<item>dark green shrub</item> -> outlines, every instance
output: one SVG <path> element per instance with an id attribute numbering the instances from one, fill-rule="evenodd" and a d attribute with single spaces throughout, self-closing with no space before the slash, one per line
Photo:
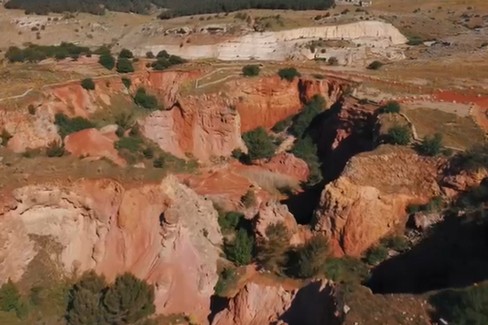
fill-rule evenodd
<path id="1" fill-rule="evenodd" d="M 169 53 L 165 50 L 163 50 L 159 52 L 158 53 L 156 57 L 159 58 L 164 58 L 168 59 L 170 57 Z"/>
<path id="2" fill-rule="evenodd" d="M 248 149 L 248 155 L 250 160 L 253 160 L 272 157 L 274 155 L 276 147 L 274 143 L 272 138 L 268 135 L 265 129 L 261 127 L 256 129 L 248 132 L 243 135 L 243 139 Z"/>
<path id="3" fill-rule="evenodd" d="M 12 311 L 16 312 L 22 308 L 21 306 L 22 304 L 21 297 L 18 288 L 10 279 L 0 287 L 0 311 L 8 312 Z"/>
<path id="4" fill-rule="evenodd" d="M 367 69 L 374 70 L 379 70 L 384 64 L 382 62 L 378 61 L 374 61 L 370 63 L 367 67 Z"/>
<path id="5" fill-rule="evenodd" d="M 23 49 L 16 47 L 10 47 L 6 52 L 5 57 L 11 62 L 22 62 L 26 61 L 31 62 L 38 62 L 45 59 L 50 58 L 63 59 L 69 56 L 72 57 L 78 57 L 81 55 L 87 55 L 91 53 L 89 48 L 76 45 L 72 43 L 63 42 L 59 45 L 55 46 L 47 46 L 32 44 L 30 44 Z"/>
<path id="6" fill-rule="evenodd" d="M 142 88 L 138 88 L 134 97 L 134 101 L 137 105 L 147 109 L 156 109 L 158 106 L 158 102 L 156 97 L 151 95 L 147 94 L 145 89 L 141 87 Z"/>
<path id="7" fill-rule="evenodd" d="M 405 125 L 406 126 L 404 126 L 397 125 L 390 128 L 387 133 L 387 142 L 391 144 L 400 145 L 407 145 L 411 142 L 411 138 L 412 136 L 410 127 Z"/>
<path id="8" fill-rule="evenodd" d="M 231 211 L 226 213 L 224 212 L 219 213 L 218 221 L 221 231 L 225 234 L 236 230 L 238 225 L 240 221 L 244 216 L 241 212 Z"/>
<path id="9" fill-rule="evenodd" d="M 156 61 L 151 64 L 151 66 L 154 70 L 161 71 L 165 70 L 171 66 L 171 65 L 168 60 L 169 59 L 163 58 L 158 58 Z"/>
<path id="10" fill-rule="evenodd" d="M 425 136 L 421 143 L 418 145 L 417 150 L 420 154 L 428 156 L 435 156 L 441 153 L 443 147 L 442 144 L 442 135 L 439 133 L 437 133 L 432 136 Z"/>
<path id="11" fill-rule="evenodd" d="M 63 143 L 59 141 L 54 141 L 50 143 L 46 149 L 46 155 L 49 157 L 62 157 L 65 153 L 65 149 Z"/>
<path id="12" fill-rule="evenodd" d="M 366 253 L 365 260 L 368 264 L 372 265 L 376 265 L 385 260 L 388 256 L 388 250 L 385 246 L 381 245 L 377 245 L 368 249 Z"/>
<path id="13" fill-rule="evenodd" d="M 155 58 L 155 54 L 154 56 L 153 52 L 150 51 L 146 53 L 146 58 L 151 59 Z"/>
<path id="14" fill-rule="evenodd" d="M 121 77 L 123 78 L 121 79 L 124 86 L 128 89 L 131 87 L 132 83 L 131 79 L 125 77 Z"/>
<path id="15" fill-rule="evenodd" d="M 129 73 L 134 72 L 134 68 L 131 61 L 129 59 L 125 58 L 119 58 L 116 65 L 116 71 L 119 73 Z"/>
<path id="16" fill-rule="evenodd" d="M 98 62 L 104 67 L 109 70 L 112 70 L 115 66 L 115 58 L 109 53 L 104 53 L 100 55 L 99 60 Z"/>
<path id="17" fill-rule="evenodd" d="M 249 264 L 252 260 L 254 247 L 254 240 L 250 234 L 244 228 L 240 228 L 236 235 L 234 241 L 230 244 L 226 246 L 226 254 L 229 259 L 239 265 L 245 265 Z"/>
<path id="18" fill-rule="evenodd" d="M 330 57 L 327 61 L 328 65 L 335 66 L 339 65 L 339 62 L 337 58 L 335 57 Z"/>
<path id="19" fill-rule="evenodd" d="M 308 278 L 317 276 L 325 271 L 326 260 L 328 256 L 329 252 L 328 239 L 323 235 L 315 235 L 304 245 L 296 249 L 290 260 L 292 263 L 290 269 L 291 275 L 300 278 Z"/>
<path id="20" fill-rule="evenodd" d="M 386 104 L 380 107 L 379 110 L 380 113 L 400 113 L 401 109 L 401 107 L 399 103 L 395 101 L 391 101 Z"/>
<path id="21" fill-rule="evenodd" d="M 368 268 L 366 264 L 360 260 L 355 258 L 346 256 L 342 258 L 331 258 L 327 259 L 325 266 L 325 277 L 329 279 L 338 283 L 355 284 L 361 284 L 368 278 L 369 272 Z"/>
<path id="22" fill-rule="evenodd" d="M 66 135 L 86 129 L 95 127 L 93 123 L 86 119 L 81 117 L 77 117 L 71 118 L 68 117 L 62 113 L 55 114 L 55 123 L 58 127 L 59 134 L 64 138 Z"/>
<path id="23" fill-rule="evenodd" d="M 244 76 L 258 76 L 260 72 L 260 66 L 258 65 L 247 65 L 242 68 L 242 72 Z"/>
<path id="24" fill-rule="evenodd" d="M 186 60 L 178 56 L 174 55 L 170 55 L 168 59 L 168 61 L 171 66 L 174 65 L 182 64 L 187 62 Z"/>
<path id="25" fill-rule="evenodd" d="M 81 86 L 86 90 L 93 90 L 95 89 L 95 85 L 94 81 L 90 78 L 86 78 L 81 81 Z"/>
<path id="26" fill-rule="evenodd" d="M 300 77 L 302 75 L 293 67 L 289 67 L 291 68 L 284 68 L 279 70 L 278 73 L 281 79 L 284 79 L 290 82 L 296 77 Z"/>
<path id="27" fill-rule="evenodd" d="M 69 296 L 69 300 L 67 312 L 67 320 L 69 325 L 77 325 L 96 324 L 100 325 L 121 324 L 135 324 L 153 314 L 155 310 L 154 302 L 154 288 L 130 274 L 126 273 L 117 277 L 112 285 L 107 285 L 105 279 L 97 275 L 93 271 L 84 274 L 80 280 L 74 285 Z"/>
<path id="28" fill-rule="evenodd" d="M 406 251 L 410 248 L 409 242 L 407 240 L 404 236 L 400 236 L 396 235 L 398 236 L 390 236 L 385 238 L 381 240 L 381 244 L 387 248 L 402 253 Z"/>
<path id="29" fill-rule="evenodd" d="M 130 59 L 134 58 L 134 57 L 133 53 L 129 50 L 124 48 L 124 49 L 121 50 L 119 54 L 119 58 L 125 58 Z"/>

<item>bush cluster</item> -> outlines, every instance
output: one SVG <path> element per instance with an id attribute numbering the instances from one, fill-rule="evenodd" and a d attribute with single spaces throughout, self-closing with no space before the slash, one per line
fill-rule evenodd
<path id="1" fill-rule="evenodd" d="M 94 90 L 95 88 L 95 84 L 93 80 L 94 79 L 88 78 L 81 80 L 81 86 L 86 90 Z"/>
<path id="2" fill-rule="evenodd" d="M 5 7 L 11 9 L 22 9 L 29 13 L 33 13 L 43 15 L 53 12 L 61 13 L 66 12 L 85 12 L 98 15 L 103 15 L 105 10 L 125 12 L 132 12 L 140 14 L 145 14 L 150 12 L 152 7 L 167 8 L 160 16 L 161 20 L 179 16 L 211 13 L 230 12 L 245 9 L 263 9 L 322 10 L 328 9 L 334 4 L 334 0 L 306 0 L 302 1 L 282 0 L 263 0 L 259 1 L 251 0 L 221 0 L 207 1 L 191 0 L 187 1 L 173 0 L 92 0 L 88 1 L 70 0 L 45 0 L 41 2 L 37 0 L 10 0 L 6 2 Z"/>
<path id="3" fill-rule="evenodd" d="M 387 113 L 400 113 L 401 109 L 401 107 L 399 103 L 395 101 L 391 101 L 384 105 L 379 108 L 379 112 L 380 114 Z"/>
<path id="4" fill-rule="evenodd" d="M 69 118 L 69 117 L 62 113 L 55 114 L 55 123 L 58 127 L 58 131 L 63 139 L 66 135 L 86 129 L 95 127 L 95 125 L 87 119 L 80 117 Z"/>
<path id="5" fill-rule="evenodd" d="M 10 62 L 38 62 L 48 58 L 53 58 L 60 60 L 70 57 L 77 58 L 81 55 L 88 55 L 92 53 L 88 47 L 83 47 L 67 42 L 63 42 L 57 46 L 45 46 L 33 44 L 30 44 L 26 47 L 22 49 L 18 47 L 12 46 L 6 51 L 5 56 Z"/>
<path id="6" fill-rule="evenodd" d="M 151 64 L 151 67 L 155 70 L 161 71 L 166 69 L 172 66 L 185 63 L 187 62 L 186 60 L 178 56 L 174 55 L 170 55 L 167 51 L 163 50 L 156 55 L 156 61 Z"/>
<path id="7" fill-rule="evenodd" d="M 387 142 L 391 144 L 398 145 L 407 145 L 411 142 L 412 138 L 412 133 L 410 127 L 406 125 L 402 126 L 398 125 L 395 125 L 388 130 L 387 135 Z"/>

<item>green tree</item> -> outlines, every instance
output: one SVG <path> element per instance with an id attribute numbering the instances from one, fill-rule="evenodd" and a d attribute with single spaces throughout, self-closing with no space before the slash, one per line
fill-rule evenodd
<path id="1" fill-rule="evenodd" d="M 94 79 L 88 78 L 81 80 L 81 86 L 86 90 L 94 90 L 95 88 L 95 84 L 93 80 Z"/>
<path id="2" fill-rule="evenodd" d="M 109 70 L 112 70 L 115 66 L 115 58 L 109 53 L 104 53 L 100 55 L 99 60 L 98 62 L 104 67 Z"/>
<path id="3" fill-rule="evenodd" d="M 248 155 L 251 160 L 266 158 L 270 158 L 274 155 L 276 147 L 271 137 L 267 133 L 265 129 L 261 127 L 248 132 L 243 135 L 243 139 L 248 149 Z"/>
<path id="4" fill-rule="evenodd" d="M 375 265 L 383 261 L 387 258 L 388 254 L 388 250 L 384 245 L 380 244 L 379 245 L 369 248 L 366 253 L 365 260 L 366 262 L 371 265 Z"/>
<path id="5" fill-rule="evenodd" d="M 422 141 L 419 145 L 418 148 L 418 152 L 423 155 L 430 156 L 434 156 L 438 155 L 441 151 L 443 146 L 442 145 L 442 134 L 438 133 L 437 133 L 432 136 L 425 136 Z"/>
<path id="6" fill-rule="evenodd" d="M 105 317 L 109 324 L 131 324 L 141 320 L 154 313 L 155 309 L 154 302 L 154 287 L 138 279 L 131 274 L 126 273 L 116 278 L 115 283 L 105 292 L 103 299 L 103 304 L 105 311 Z"/>
<path id="7" fill-rule="evenodd" d="M 129 50 L 124 48 L 124 49 L 121 50 L 119 54 L 119 58 L 125 58 L 130 59 L 134 57 L 133 53 Z"/>
<path id="8" fill-rule="evenodd" d="M 236 235 L 234 241 L 229 245 L 226 248 L 227 255 L 229 259 L 239 265 L 244 265 L 249 264 L 252 260 L 252 255 L 254 247 L 254 241 L 250 234 L 244 228 L 240 228 Z"/>
<path id="9" fill-rule="evenodd" d="M 304 245 L 296 250 L 294 258 L 290 260 L 294 263 L 291 266 L 292 274 L 297 277 L 302 278 L 308 278 L 316 276 L 325 271 L 325 263 L 329 252 L 328 239 L 323 235 L 315 235 Z"/>
<path id="10" fill-rule="evenodd" d="M 146 54 L 146 58 L 151 59 L 152 59 L 156 56 L 152 53 L 154 52 L 148 51 Z"/>
<path id="11" fill-rule="evenodd" d="M 131 61 L 129 59 L 121 57 L 121 58 L 118 59 L 116 66 L 116 71 L 119 73 L 129 73 L 134 72 L 134 68 Z"/>
<path id="12" fill-rule="evenodd" d="M 297 70 L 296 68 L 292 67 L 288 68 L 279 69 L 278 74 L 282 80 L 283 79 L 284 79 L 290 82 L 296 77 L 300 77 L 301 75 Z"/>
<path id="13" fill-rule="evenodd" d="M 408 145 L 411 141 L 412 134 L 411 133 L 410 127 L 406 125 L 402 126 L 398 125 L 395 125 L 388 130 L 387 135 L 387 142 L 392 144 L 399 145 Z"/>
<path id="14" fill-rule="evenodd" d="M 260 241 L 258 247 L 257 259 L 267 270 L 281 275 L 283 269 L 286 265 L 288 260 L 287 252 L 289 247 L 290 233 L 282 221 L 278 223 L 269 225 L 266 229 L 265 233 L 267 238 Z"/>
<path id="15" fill-rule="evenodd" d="M 244 216 L 241 212 L 231 211 L 226 213 L 224 212 L 219 213 L 218 222 L 222 233 L 229 233 L 237 229 L 239 222 Z"/>
<path id="16" fill-rule="evenodd" d="M 82 325 L 93 324 L 108 325 L 109 323 L 105 320 L 103 308 L 101 302 L 103 294 L 107 287 L 107 284 L 104 277 L 98 276 L 95 272 L 91 271 L 84 274 L 80 279 L 73 287 L 69 295 L 69 301 L 67 314 L 66 317 L 69 325 Z"/>
<path id="17" fill-rule="evenodd" d="M 242 72 L 244 76 L 258 76 L 260 72 L 260 69 L 259 65 L 247 65 L 242 68 Z"/>

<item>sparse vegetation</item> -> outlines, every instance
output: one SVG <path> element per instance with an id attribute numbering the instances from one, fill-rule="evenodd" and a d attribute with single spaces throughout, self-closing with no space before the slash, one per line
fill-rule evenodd
<path id="1" fill-rule="evenodd" d="M 88 78 L 81 80 L 81 86 L 86 90 L 94 90 L 95 88 L 95 84 L 93 80 L 94 79 Z"/>
<path id="2" fill-rule="evenodd" d="M 63 139 L 66 135 L 83 130 L 84 129 L 93 128 L 94 124 L 85 118 L 79 117 L 70 118 L 63 113 L 59 113 L 55 115 L 55 123 L 58 127 L 58 131 Z"/>
<path id="3" fill-rule="evenodd" d="M 303 137 L 309 127 L 314 119 L 322 112 L 326 104 L 325 99 L 321 96 L 315 95 L 309 103 L 305 105 L 305 106 L 298 116 L 296 116 L 290 129 L 290 133 L 298 138 Z"/>
<path id="4" fill-rule="evenodd" d="M 157 60 L 151 64 L 151 67 L 155 70 L 161 71 L 166 69 L 172 66 L 180 64 L 187 62 L 186 60 L 178 56 L 174 55 L 170 55 L 165 51 L 160 51 L 157 56 Z"/>
<path id="5" fill-rule="evenodd" d="M 285 119 L 276 123 L 274 127 L 273 125 L 272 131 L 278 133 L 282 132 L 286 130 L 292 125 L 293 119 L 292 117 Z"/>
<path id="6" fill-rule="evenodd" d="M 483 168 L 488 168 L 488 143 L 481 143 L 483 144 L 478 144 L 465 151 L 464 153 L 459 154 L 456 158 L 459 162 L 460 168 L 464 169 L 468 171 L 476 171 Z"/>
<path id="7" fill-rule="evenodd" d="M 296 77 L 300 77 L 301 75 L 297 70 L 296 68 L 292 67 L 288 68 L 279 69 L 278 74 L 281 77 L 279 78 L 286 80 L 290 82 Z"/>
<path id="8" fill-rule="evenodd" d="M 269 158 L 273 156 L 275 152 L 276 147 L 271 136 L 269 136 L 264 128 L 260 127 L 256 129 L 248 132 L 243 135 L 243 139 L 248 149 L 248 156 L 251 161 L 256 159 Z"/>
<path id="9" fill-rule="evenodd" d="M 242 213 L 234 211 L 229 211 L 231 212 L 221 212 L 219 213 L 218 222 L 222 233 L 226 234 L 235 231 L 240 221 L 244 216 Z"/>
<path id="10" fill-rule="evenodd" d="M 297 140 L 292 150 L 292 152 L 295 156 L 304 160 L 307 164 L 309 168 L 310 172 L 308 181 L 310 185 L 318 184 L 322 179 L 321 165 L 320 160 L 318 154 L 318 150 L 317 146 L 311 136 L 307 136 L 304 137 Z"/>
<path id="11" fill-rule="evenodd" d="M 247 65 L 242 68 L 242 72 L 244 76 L 258 76 L 260 72 L 260 69 L 259 65 Z"/>
<path id="12" fill-rule="evenodd" d="M 370 265 L 376 265 L 383 261 L 387 258 L 388 254 L 388 250 L 384 245 L 380 244 L 375 246 L 374 246 L 367 250 L 365 257 L 365 261 Z"/>
<path id="13" fill-rule="evenodd" d="M 412 136 L 410 127 L 406 125 L 403 126 L 399 125 L 395 125 L 388 130 L 387 135 L 387 142 L 391 144 L 400 145 L 407 145 L 411 142 Z"/>
<path id="14" fill-rule="evenodd" d="M 251 189 L 250 189 L 241 197 L 241 201 L 244 206 L 244 207 L 248 208 L 253 207 L 256 203 L 257 201 L 256 196 L 253 190 Z"/>
<path id="15" fill-rule="evenodd" d="M 407 44 L 413 46 L 415 46 L 423 44 L 424 40 L 421 37 L 417 36 L 411 36 L 413 37 L 409 37 Z"/>

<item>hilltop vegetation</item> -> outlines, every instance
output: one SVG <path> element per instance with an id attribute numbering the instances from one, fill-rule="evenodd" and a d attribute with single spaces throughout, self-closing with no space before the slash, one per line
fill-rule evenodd
<path id="1" fill-rule="evenodd" d="M 143 14 L 150 12 L 153 7 L 170 9 L 162 14 L 160 18 L 169 18 L 178 16 L 211 13 L 222 12 L 230 12 L 245 9 L 263 9 L 322 10 L 330 8 L 334 4 L 334 0 L 303 0 L 298 2 L 291 0 L 210 0 L 203 1 L 197 0 L 182 1 L 174 0 L 88 0 L 84 1 L 72 0 L 11 0 L 5 3 L 5 7 L 9 9 L 23 9 L 28 13 L 45 14 L 52 12 L 85 12 L 98 15 L 104 14 L 105 10 Z"/>

